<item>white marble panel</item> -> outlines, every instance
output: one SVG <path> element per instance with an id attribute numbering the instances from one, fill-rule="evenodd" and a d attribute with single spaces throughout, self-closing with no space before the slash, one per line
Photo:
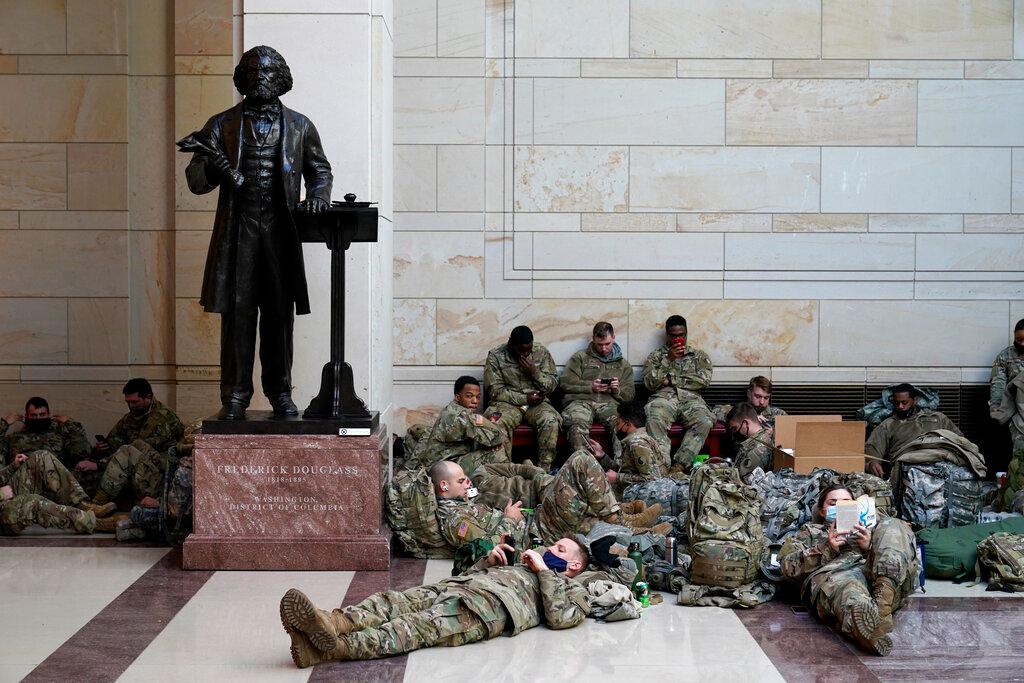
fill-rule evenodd
<path id="1" fill-rule="evenodd" d="M 902 366 L 911 367 L 954 367 L 986 365 L 1005 344 L 1006 328 L 1006 302 L 836 301 L 820 301 L 820 365 Z M 912 331 L 915 339 L 943 339 L 941 344 L 903 343 L 893 330 Z"/>
<path id="2" fill-rule="evenodd" d="M 395 144 L 484 144 L 484 98 L 485 92 L 483 79 L 469 78 L 394 78 L 395 116 Z"/>
<path id="3" fill-rule="evenodd" d="M 942 384 L 959 383 L 962 376 L 960 368 L 925 368 L 903 367 L 867 367 L 866 372 L 866 382 L 871 383 L 882 383 L 889 384 L 905 382 L 924 385 L 933 384 Z"/>
<path id="4" fill-rule="evenodd" d="M 568 296 L 577 299 L 595 298 L 600 299 L 610 298 L 625 299 L 631 297 L 640 297 L 654 299 L 672 298 L 681 299 L 706 299 L 723 298 L 723 286 L 721 280 L 674 280 L 656 281 L 650 280 L 604 279 L 555 280 L 549 281 L 535 280 L 533 286 L 533 295 L 535 299 L 563 299 Z"/>
<path id="5" fill-rule="evenodd" d="M 919 86 L 918 119 L 918 145 L 950 145 L 999 146 L 1024 145 L 1024 131 L 1018 122 L 1024 117 L 1024 81 L 1008 80 L 939 80 L 921 82 Z"/>
<path id="6" fill-rule="evenodd" d="M 953 60 L 871 60 L 869 68 L 870 78 L 895 78 L 938 79 L 963 78 L 965 74 L 965 65 L 963 61 Z"/>
<path id="7" fill-rule="evenodd" d="M 964 225 L 963 216 L 958 214 L 869 214 L 868 228 L 869 232 L 908 232 L 912 233 L 955 232 L 962 232 Z"/>
<path id="8" fill-rule="evenodd" d="M 756 298 L 769 300 L 786 299 L 828 299 L 837 300 L 852 299 L 891 300 L 914 299 L 914 283 L 910 281 L 882 281 L 876 280 L 860 281 L 810 280 L 782 281 L 772 278 L 767 278 L 762 280 L 726 281 L 724 285 L 724 297 L 730 299 Z"/>
<path id="9" fill-rule="evenodd" d="M 964 77 L 972 79 L 1024 79 L 1024 61 L 996 60 L 982 60 L 980 61 L 966 61 L 964 67 Z"/>
<path id="10" fill-rule="evenodd" d="M 424 57 L 400 57 L 395 59 L 394 66 L 394 75 L 401 77 L 481 77 L 485 76 L 485 63 L 483 58 L 466 58 L 446 57 L 442 58 Z"/>
<path id="11" fill-rule="evenodd" d="M 676 215 L 676 228 L 680 232 L 771 232 L 774 217 L 770 214 L 738 213 L 687 213 Z"/>
<path id="12" fill-rule="evenodd" d="M 394 296 L 398 298 L 424 298 L 435 297 L 480 296 L 483 291 L 484 241 L 482 233 L 399 232 L 395 234 L 394 247 Z"/>
<path id="13" fill-rule="evenodd" d="M 579 59 L 533 58 L 515 58 L 514 63 L 514 74 L 516 78 L 534 77 L 578 78 L 581 74 L 581 64 Z"/>
<path id="14" fill-rule="evenodd" d="M 577 269 L 619 271 L 625 270 L 670 271 L 722 269 L 722 236 L 717 234 L 685 233 L 653 234 L 619 233 L 590 234 L 586 233 L 537 233 L 534 238 L 534 268 L 540 270 L 556 269 L 560 270 Z"/>
<path id="15" fill-rule="evenodd" d="M 864 384 L 866 376 L 865 368 L 845 367 L 777 367 L 771 369 L 770 378 L 774 384 Z"/>
<path id="16" fill-rule="evenodd" d="M 484 210 L 485 178 L 484 167 L 485 151 L 483 146 L 465 145 L 456 146 L 439 146 L 437 150 L 437 170 L 438 186 L 437 207 L 438 211 L 468 211 L 475 212 Z"/>
<path id="17" fill-rule="evenodd" d="M 455 57 L 484 56 L 485 28 L 485 3 L 478 0 L 437 0 L 437 53 L 439 57 Z"/>
<path id="18" fill-rule="evenodd" d="M 1012 337 L 1012 331 L 1017 321 L 1024 319 L 1024 297 L 1017 297 L 1018 300 L 1010 301 L 1010 310 L 1009 325 L 1007 335 Z"/>
<path id="19" fill-rule="evenodd" d="M 629 22 L 631 56 L 648 57 L 713 58 L 815 58 L 820 56 L 820 0 L 789 0 L 785 2 L 765 2 L 761 0 L 718 0 L 711 2 L 700 0 L 632 0 Z"/>
<path id="20" fill-rule="evenodd" d="M 677 76 L 681 78 L 772 78 L 773 72 L 773 60 L 763 59 L 676 59 L 677 69 Z"/>
<path id="21" fill-rule="evenodd" d="M 676 60 L 668 59 L 583 59 L 581 65 L 581 75 L 585 78 L 674 78 L 677 74 Z"/>
<path id="22" fill-rule="evenodd" d="M 755 300 L 699 301 L 671 300 L 667 301 L 631 299 L 629 303 L 630 336 L 633 341 L 628 358 L 632 364 L 642 365 L 649 353 L 665 342 L 664 322 L 669 315 L 678 314 L 688 319 L 688 343 L 707 352 L 716 365 L 813 365 L 817 363 L 818 334 L 817 301 L 776 302 L 765 308 L 764 304 Z"/>
<path id="23" fill-rule="evenodd" d="M 393 304 L 393 334 L 394 364 L 399 365 L 416 365 L 433 364 L 436 359 L 436 301 L 432 299 L 394 299 Z"/>
<path id="24" fill-rule="evenodd" d="M 673 214 L 659 213 L 587 213 L 582 215 L 582 231 L 608 232 L 676 232 L 676 219 Z"/>
<path id="25" fill-rule="evenodd" d="M 437 55 L 438 19 L 437 0 L 401 0 L 395 8 L 394 35 L 394 51 L 396 57 L 432 57 Z"/>
<path id="26" fill-rule="evenodd" d="M 773 214 L 772 232 L 824 232 L 828 233 L 841 232 L 867 232 L 868 215 L 862 214 Z"/>
<path id="27" fill-rule="evenodd" d="M 598 144 L 677 145 L 722 144 L 724 140 L 724 111 L 723 82 L 715 79 L 580 79 L 567 81 L 558 79 L 536 79 L 534 85 L 534 143 L 539 144 Z"/>
<path id="28" fill-rule="evenodd" d="M 819 149 L 803 147 L 637 147 L 630 150 L 629 176 L 630 186 L 630 209 L 637 211 L 696 211 L 718 212 L 739 211 L 766 212 L 817 212 L 819 208 Z"/>
<path id="29" fill-rule="evenodd" d="M 1014 279 L 995 281 L 919 281 L 915 284 L 915 298 L 921 300 L 999 300 L 1004 301 L 1024 294 L 1024 274 L 1017 272 Z"/>
<path id="30" fill-rule="evenodd" d="M 534 140 L 533 135 L 534 123 L 534 79 L 526 78 L 518 78 L 513 80 L 513 142 L 519 144 L 532 144 Z"/>
<path id="31" fill-rule="evenodd" d="M 917 270 L 974 271 L 1009 271 L 1021 268 L 1024 263 L 1024 235 L 1010 234 L 999 235 L 989 234 L 973 234 L 971 235 L 922 235 L 917 237 L 916 266 Z"/>
<path id="32" fill-rule="evenodd" d="M 629 151 L 627 147 L 567 146 L 516 146 L 515 151 L 514 208 L 518 211 L 550 211 L 554 212 L 601 211 L 626 211 L 629 203 Z"/>
<path id="33" fill-rule="evenodd" d="M 432 145 L 394 145 L 395 178 L 395 210 L 400 212 L 405 211 L 434 211 L 437 207 L 437 148 Z"/>
<path id="34" fill-rule="evenodd" d="M 725 265 L 728 270 L 897 270 L 914 268 L 914 236 L 894 234 L 832 234 L 776 233 L 771 235 L 749 234 L 729 234 L 725 236 Z"/>
<path id="35" fill-rule="evenodd" d="M 1013 9 L 1013 59 L 1024 59 L 1024 0 L 1014 0 Z"/>
<path id="36" fill-rule="evenodd" d="M 1012 151 L 1011 176 L 1011 199 L 1012 211 L 1016 213 L 1024 213 L 1024 150 L 1015 147 Z M 22 220 L 24 226 L 24 217 Z"/>
<path id="37" fill-rule="evenodd" d="M 518 212 L 512 215 L 514 231 L 535 231 L 576 232 L 580 231 L 581 218 L 579 213 L 534 213 Z M 605 214 L 617 216 L 621 214 Z"/>
<path id="38" fill-rule="evenodd" d="M 1005 149 L 963 148 L 913 148 L 905 149 L 872 147 L 850 148 L 826 147 L 821 150 L 821 211 L 828 212 L 922 213 L 1008 212 L 1010 201 L 1010 151 Z"/>
<path id="39" fill-rule="evenodd" d="M 484 229 L 485 222 L 483 213 L 479 212 L 400 212 L 395 215 L 394 231 L 479 231 Z"/>
<path id="40" fill-rule="evenodd" d="M 485 288 L 485 295 L 489 298 L 529 298 L 532 294 L 532 282 L 527 279 L 513 279 L 506 276 L 506 264 L 510 271 L 512 263 L 506 263 L 506 253 L 510 254 L 508 261 L 511 261 L 513 236 L 496 233 L 488 233 L 485 238 L 485 262 L 484 266 Z M 520 275 L 526 278 L 530 276 L 529 271 Z"/>
<path id="41" fill-rule="evenodd" d="M 961 382 L 967 384 L 988 384 L 991 376 L 991 367 L 969 368 L 961 368 Z"/>
<path id="42" fill-rule="evenodd" d="M 1024 232 L 1024 215 L 1020 214 L 968 214 L 963 217 L 963 232 L 968 233 L 993 233 Z"/>
<path id="43" fill-rule="evenodd" d="M 824 60 L 820 59 L 806 60 L 784 60 L 776 59 L 773 63 L 773 77 L 777 79 L 808 78 L 819 79 L 858 79 L 867 78 L 869 74 L 869 63 L 865 60 Z"/>
<path id="44" fill-rule="evenodd" d="M 629 0 L 518 0 L 515 4 L 515 57 L 629 57 Z"/>

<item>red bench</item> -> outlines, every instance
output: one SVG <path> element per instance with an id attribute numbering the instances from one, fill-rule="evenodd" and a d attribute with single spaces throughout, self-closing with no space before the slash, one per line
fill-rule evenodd
<path id="1" fill-rule="evenodd" d="M 726 432 L 723 423 L 717 422 L 709 433 L 707 439 L 701 452 L 705 452 L 714 457 L 721 456 L 721 441 Z M 513 430 L 512 447 L 536 448 L 536 432 L 531 426 L 521 424 Z M 590 437 L 600 442 L 607 452 L 611 452 L 611 445 L 610 436 L 604 425 L 594 423 L 591 428 Z M 679 446 L 685 430 L 676 422 L 669 430 L 669 436 L 673 450 Z M 559 436 L 559 450 L 563 448 L 567 442 L 563 431 Z"/>

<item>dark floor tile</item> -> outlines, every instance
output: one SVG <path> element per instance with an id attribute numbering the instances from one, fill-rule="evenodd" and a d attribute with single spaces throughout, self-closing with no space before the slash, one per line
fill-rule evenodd
<path id="1" fill-rule="evenodd" d="M 773 663 L 818 665 L 827 664 L 853 664 L 859 661 L 857 654 L 846 646 L 842 638 L 823 625 L 817 623 L 812 627 L 792 629 L 747 628 L 751 635 Z"/>
<path id="2" fill-rule="evenodd" d="M 776 664 L 776 667 L 785 680 L 792 683 L 877 683 L 879 679 L 870 671 L 859 663 L 846 665 L 832 664 L 812 665 L 785 663 Z"/>

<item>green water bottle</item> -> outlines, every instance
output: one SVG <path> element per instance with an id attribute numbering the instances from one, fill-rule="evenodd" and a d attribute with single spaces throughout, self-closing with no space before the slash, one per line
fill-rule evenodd
<path id="1" fill-rule="evenodd" d="M 646 587 L 643 560 L 639 547 L 639 543 L 629 543 L 627 550 L 629 559 L 633 560 L 637 568 L 637 572 L 631 584 L 631 590 L 635 598 L 639 599 L 641 594 L 646 591 Z"/>

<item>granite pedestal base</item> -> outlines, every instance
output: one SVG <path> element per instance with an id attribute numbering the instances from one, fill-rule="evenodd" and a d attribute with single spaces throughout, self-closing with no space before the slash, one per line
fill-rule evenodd
<path id="1" fill-rule="evenodd" d="M 184 543 L 183 566 L 187 569 L 244 570 L 387 570 L 390 560 L 390 532 L 382 522 L 382 483 L 388 460 L 386 430 L 380 426 L 369 436 L 253 434 L 201 434 L 196 437 L 194 456 L 194 531 Z"/>

